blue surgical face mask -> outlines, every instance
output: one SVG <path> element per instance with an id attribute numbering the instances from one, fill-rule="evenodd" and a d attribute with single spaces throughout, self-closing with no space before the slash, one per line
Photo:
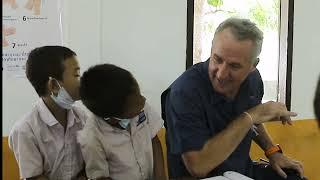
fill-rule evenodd
<path id="1" fill-rule="evenodd" d="M 127 129 L 127 128 L 130 123 L 131 119 L 123 118 L 124 119 L 120 118 L 112 117 L 115 119 L 120 121 L 118 122 L 121 127 L 125 129 Z M 104 120 L 108 121 L 109 120 L 112 118 L 104 118 Z"/>
<path id="2" fill-rule="evenodd" d="M 61 86 L 60 85 L 57 80 L 57 82 L 59 87 L 60 88 L 56 97 L 53 93 L 51 93 L 51 97 L 55 102 L 57 104 L 61 107 L 65 109 L 71 109 L 73 104 L 74 104 L 75 101 L 72 98 L 65 89 Z M 49 79 L 52 79 L 50 76 Z"/>

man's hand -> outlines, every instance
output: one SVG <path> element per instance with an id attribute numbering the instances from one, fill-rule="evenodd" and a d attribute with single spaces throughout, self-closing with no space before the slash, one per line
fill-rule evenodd
<path id="1" fill-rule="evenodd" d="M 295 112 L 292 112 L 288 111 L 284 103 L 270 101 L 265 103 L 264 103 L 254 107 L 247 111 L 252 117 L 254 125 L 255 124 L 260 124 L 269 121 L 282 121 L 283 124 L 289 123 L 288 124 L 292 125 L 292 122 L 291 117 L 293 117 L 297 115 Z"/>
<path id="2" fill-rule="evenodd" d="M 284 178 L 288 178 L 287 177 L 286 173 L 282 170 L 283 168 L 292 169 L 296 171 L 300 176 L 302 179 L 303 177 L 303 167 L 301 163 L 297 161 L 291 159 L 284 155 L 280 153 L 274 153 L 267 158 L 269 158 L 271 167 L 282 177 Z"/>

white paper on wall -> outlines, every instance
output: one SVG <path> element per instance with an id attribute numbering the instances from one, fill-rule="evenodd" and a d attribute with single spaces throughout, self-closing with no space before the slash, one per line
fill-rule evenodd
<path id="1" fill-rule="evenodd" d="M 2 54 L 2 62 L 3 74 L 10 77 L 25 77 L 25 65 L 29 52 L 34 48 L 47 45 L 63 45 L 61 14 L 61 0 L 2 0 L 3 5 L 2 44 L 3 49 Z"/>

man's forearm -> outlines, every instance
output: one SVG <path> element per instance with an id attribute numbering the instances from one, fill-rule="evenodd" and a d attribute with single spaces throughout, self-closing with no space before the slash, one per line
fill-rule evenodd
<path id="1" fill-rule="evenodd" d="M 257 124 L 257 130 L 259 135 L 255 137 L 254 136 L 254 140 L 259 146 L 259 147 L 265 151 L 273 146 L 273 143 L 271 138 L 264 125 L 263 124 L 259 124 L 258 126 Z"/>
<path id="2" fill-rule="evenodd" d="M 200 177 L 205 176 L 216 167 L 228 158 L 231 154 L 237 147 L 246 135 L 251 127 L 253 122 L 244 114 L 242 114 L 227 126 L 227 128 L 222 131 L 207 141 L 207 142 L 200 151 L 193 151 L 184 153 L 182 157 L 187 168 L 192 175 Z"/>

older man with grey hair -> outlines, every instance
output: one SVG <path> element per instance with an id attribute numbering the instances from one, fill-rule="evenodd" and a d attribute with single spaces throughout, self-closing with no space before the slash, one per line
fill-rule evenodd
<path id="1" fill-rule="evenodd" d="M 262 123 L 274 120 L 280 121 L 284 124 L 292 124 L 291 117 L 297 114 L 288 110 L 284 104 L 272 101 L 261 103 L 264 92 L 262 79 L 256 67 L 263 40 L 263 32 L 253 23 L 247 19 L 229 18 L 220 24 L 216 31 L 212 42 L 211 57 L 205 62 L 199 63 L 193 66 L 176 79 L 162 95 L 163 113 L 166 119 L 169 174 L 170 178 L 193 177 L 208 177 L 220 175 L 227 171 L 235 171 L 257 180 L 299 179 L 303 176 L 303 169 L 300 163 L 289 158 L 283 154 L 280 146 L 273 143 Z M 271 164 L 262 166 L 253 162 L 250 158 L 249 153 L 252 139 L 265 151 L 265 153 Z"/>

